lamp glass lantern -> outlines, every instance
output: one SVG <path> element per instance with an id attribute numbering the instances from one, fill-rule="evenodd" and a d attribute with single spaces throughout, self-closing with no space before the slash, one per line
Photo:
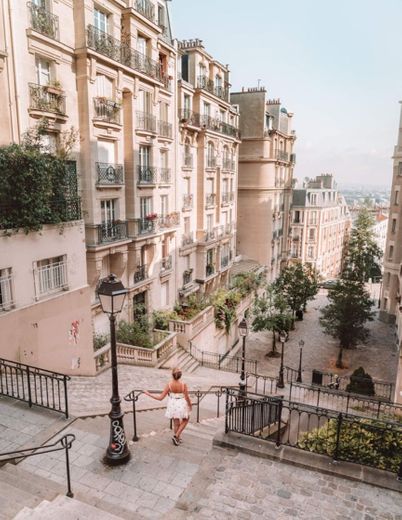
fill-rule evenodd
<path id="1" fill-rule="evenodd" d="M 280 333 L 280 334 L 279 338 L 281 343 L 285 343 L 287 338 L 287 334 L 286 331 L 282 330 Z"/>
<path id="2" fill-rule="evenodd" d="M 239 334 L 242 337 L 246 337 L 248 334 L 248 324 L 245 318 L 243 318 L 239 324 L 238 326 Z"/>
<path id="3" fill-rule="evenodd" d="M 125 289 L 121 281 L 117 279 L 116 275 L 110 274 L 107 278 L 103 279 L 100 284 L 97 291 L 103 312 L 112 315 L 119 313 L 122 309 L 125 297 L 127 293 L 127 289 Z"/>
<path id="4" fill-rule="evenodd" d="M 304 340 L 300 340 L 299 342 L 299 346 L 301 350 L 303 348 L 305 343 Z"/>

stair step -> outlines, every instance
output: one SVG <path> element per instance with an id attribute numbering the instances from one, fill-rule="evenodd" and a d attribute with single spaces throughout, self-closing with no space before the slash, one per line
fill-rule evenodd
<path id="1" fill-rule="evenodd" d="M 31 507 L 35 507 L 40 503 L 42 499 L 18 488 L 6 482 L 2 482 L 0 488 L 0 510 L 2 514 L 9 518 L 14 518 L 14 515 L 18 513 L 24 505 Z"/>
<path id="2" fill-rule="evenodd" d="M 12 470 L 13 465 L 9 464 L 0 471 L 0 486 L 4 482 L 33 495 L 41 499 L 47 499 L 51 500 L 56 497 L 60 493 L 65 492 L 65 489 L 61 485 L 49 486 L 49 481 L 40 477 L 32 478 L 32 474 L 18 468 L 16 471 Z"/>

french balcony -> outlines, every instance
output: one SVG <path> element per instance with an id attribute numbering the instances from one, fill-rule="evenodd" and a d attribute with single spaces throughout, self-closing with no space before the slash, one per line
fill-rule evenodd
<path id="1" fill-rule="evenodd" d="M 144 218 L 136 219 L 136 234 L 140 236 L 143 235 L 147 235 L 156 233 L 157 227 L 157 221 L 158 217 L 157 214 L 150 214 Z"/>
<path id="2" fill-rule="evenodd" d="M 158 125 L 159 127 L 159 134 L 161 137 L 165 137 L 171 139 L 172 137 L 172 124 L 166 121 L 160 120 Z"/>
<path id="3" fill-rule="evenodd" d="M 218 235 L 216 227 L 212 229 L 209 229 L 204 232 L 204 241 L 207 242 L 211 241 L 216 239 Z"/>
<path id="4" fill-rule="evenodd" d="M 201 121 L 200 123 L 201 118 L 200 114 L 190 111 L 192 110 L 186 109 L 182 109 L 180 110 L 179 111 L 179 117 L 180 123 L 185 124 L 196 127 L 200 127 L 201 125 Z"/>
<path id="5" fill-rule="evenodd" d="M 31 28 L 40 33 L 46 36 L 55 40 L 59 40 L 59 18 L 43 7 L 39 6 L 32 2 L 28 2 L 27 4 L 30 14 L 30 20 Z"/>
<path id="6" fill-rule="evenodd" d="M 66 114 L 65 97 L 62 92 L 49 86 L 44 86 L 32 83 L 29 83 L 30 103 L 30 110 L 50 113 L 64 116 Z"/>
<path id="7" fill-rule="evenodd" d="M 213 207 L 215 206 L 216 194 L 212 193 L 206 195 L 205 206 L 206 208 Z"/>
<path id="8" fill-rule="evenodd" d="M 209 130 L 216 132 L 238 139 L 240 138 L 240 133 L 239 129 L 227 123 L 223 122 L 219 119 L 206 115 L 200 115 L 200 127 Z"/>
<path id="9" fill-rule="evenodd" d="M 155 9 L 152 3 L 148 0 L 136 0 L 135 4 L 134 5 L 135 10 L 150 21 L 154 23 L 155 21 Z"/>
<path id="10" fill-rule="evenodd" d="M 161 64 L 136 50 L 125 46 L 123 49 L 124 58 L 123 60 L 123 64 L 128 66 L 133 69 L 152 78 L 158 80 L 156 81 L 162 82 L 163 73 L 162 72 Z"/>
<path id="11" fill-rule="evenodd" d="M 133 281 L 134 285 L 136 285 L 144 281 L 148 278 L 148 269 L 146 264 L 138 266 L 137 265 L 135 272 L 134 271 Z"/>
<path id="12" fill-rule="evenodd" d="M 206 76 L 198 76 L 197 79 L 197 88 L 205 90 L 213 94 L 215 93 L 214 90 L 214 82 L 211 80 Z"/>
<path id="13" fill-rule="evenodd" d="M 206 277 L 209 277 L 215 274 L 215 266 L 212 264 L 207 264 L 205 274 L 206 272 Z"/>
<path id="14" fill-rule="evenodd" d="M 214 88 L 214 95 L 225 101 L 228 101 L 229 99 L 229 89 L 220 85 L 216 85 Z"/>
<path id="15" fill-rule="evenodd" d="M 192 277 L 193 269 L 191 268 L 186 270 L 183 273 L 183 287 L 187 287 L 186 286 L 191 284 L 192 282 Z"/>
<path id="16" fill-rule="evenodd" d="M 127 221 L 117 221 L 115 222 L 108 222 L 97 225 L 97 244 L 103 244 L 119 241 L 127 239 L 128 236 Z"/>
<path id="17" fill-rule="evenodd" d="M 137 128 L 135 129 L 139 130 L 152 133 L 156 133 L 156 117 L 151 114 L 144 112 L 137 111 Z"/>
<path id="18" fill-rule="evenodd" d="M 157 169 L 156 167 L 144 166 L 138 165 L 138 179 L 137 184 L 140 185 L 156 185 L 157 181 Z"/>
<path id="19" fill-rule="evenodd" d="M 184 194 L 183 197 L 183 210 L 191 210 L 193 207 L 193 194 Z"/>
<path id="20" fill-rule="evenodd" d="M 170 168 L 166 168 L 162 167 L 164 168 L 160 168 L 159 177 L 159 184 L 171 184 L 172 182 L 171 174 L 171 170 Z"/>
<path id="21" fill-rule="evenodd" d="M 103 97 L 94 97 L 94 119 L 105 122 L 115 124 L 120 124 L 120 117 L 121 107 L 120 103 L 114 100 Z"/>
<path id="22" fill-rule="evenodd" d="M 166 215 L 162 215 L 159 217 L 159 221 L 158 223 L 161 230 L 174 228 L 178 226 L 180 223 L 180 213 L 178 212 L 173 212 Z"/>
<path id="23" fill-rule="evenodd" d="M 285 151 L 281 150 L 277 150 L 275 154 L 275 158 L 278 160 L 283 161 L 289 161 L 289 153 L 288 153 Z"/>
<path id="24" fill-rule="evenodd" d="M 184 154 L 183 161 L 183 167 L 185 168 L 189 168 L 189 169 L 193 168 L 193 155 L 191 154 Z"/>
<path id="25" fill-rule="evenodd" d="M 116 164 L 104 163 L 96 162 L 97 176 L 97 185 L 103 186 L 112 185 L 124 185 L 124 168 L 122 164 Z"/>
<path id="26" fill-rule="evenodd" d="M 222 205 L 226 205 L 231 203 L 234 199 L 234 193 L 232 192 L 223 192 L 222 195 Z"/>
<path id="27" fill-rule="evenodd" d="M 193 232 L 189 232 L 182 235 L 182 247 L 185 247 L 194 244 L 194 234 Z"/>
<path id="28" fill-rule="evenodd" d="M 224 122 L 220 122 L 220 132 L 225 135 L 238 139 L 240 138 L 240 133 L 239 129 L 234 126 Z"/>
<path id="29" fill-rule="evenodd" d="M 161 274 L 163 274 L 168 271 L 171 271 L 173 267 L 173 264 L 172 255 L 169 255 L 163 258 L 162 257 L 161 266 Z"/>

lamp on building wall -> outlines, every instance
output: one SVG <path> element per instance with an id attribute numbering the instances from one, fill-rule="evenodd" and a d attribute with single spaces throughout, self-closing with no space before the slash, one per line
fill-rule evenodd
<path id="1" fill-rule="evenodd" d="M 128 448 L 124 430 L 123 419 L 124 413 L 121 409 L 121 401 L 119 395 L 116 344 L 116 335 L 115 331 L 116 319 L 116 315 L 121 312 L 127 291 L 120 280 L 114 274 L 110 274 L 107 278 L 103 279 L 100 284 L 97 291 L 103 312 L 108 314 L 110 323 L 111 363 L 112 377 L 112 384 L 111 411 L 109 415 L 111 423 L 110 428 L 110 437 L 109 444 L 104 457 L 104 463 L 110 465 L 117 465 L 127 463 L 130 457 L 130 452 Z"/>
<path id="2" fill-rule="evenodd" d="M 239 336 L 242 337 L 242 352 L 241 367 L 241 371 L 239 387 L 239 397 L 244 398 L 246 395 L 246 389 L 245 366 L 245 356 L 246 338 L 248 334 L 248 324 L 244 316 L 238 326 Z"/>

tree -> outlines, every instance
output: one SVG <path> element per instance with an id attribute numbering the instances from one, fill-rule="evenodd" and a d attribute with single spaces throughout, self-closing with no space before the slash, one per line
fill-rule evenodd
<path id="1" fill-rule="evenodd" d="M 303 286 L 304 292 L 304 302 L 303 306 L 305 311 L 308 300 L 313 300 L 318 292 L 318 274 L 315 268 L 310 264 L 304 264 L 303 267 L 305 278 Z"/>
<path id="2" fill-rule="evenodd" d="M 368 335 L 368 331 L 364 326 L 367 321 L 373 321 L 374 313 L 371 309 L 373 303 L 363 285 L 360 281 L 353 280 L 346 278 L 340 279 L 328 295 L 329 303 L 326 307 L 321 310 L 322 315 L 320 322 L 326 333 L 339 340 L 340 344 L 340 349 L 336 364 L 337 368 L 343 368 L 342 356 L 344 348 L 349 348 L 366 339 Z"/>
<path id="3" fill-rule="evenodd" d="M 367 208 L 362 208 L 359 212 L 353 228 L 351 234 L 347 249 L 342 277 L 366 282 L 375 276 L 379 276 L 381 272 L 380 267 L 380 260 L 382 256 L 382 252 L 375 241 L 373 229 L 374 223 L 374 217 Z"/>
<path id="4" fill-rule="evenodd" d="M 282 295 L 277 291 L 275 285 L 267 285 L 262 295 L 256 298 L 253 307 L 253 316 L 252 327 L 254 331 L 264 331 L 262 330 L 272 331 L 272 350 L 266 355 L 270 357 L 276 357 L 280 354 L 276 350 L 276 334 L 283 330 L 289 331 L 292 321 L 292 314 L 286 301 Z"/>

